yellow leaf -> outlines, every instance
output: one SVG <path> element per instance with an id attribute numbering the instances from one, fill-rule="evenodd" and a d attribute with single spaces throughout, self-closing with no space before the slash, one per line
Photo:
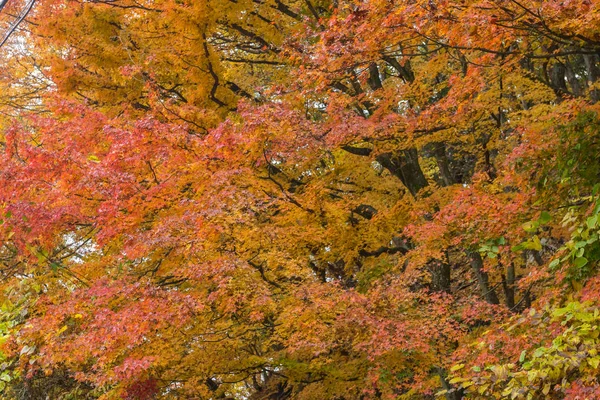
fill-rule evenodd
<path id="1" fill-rule="evenodd" d="M 484 394 L 489 387 L 491 385 L 487 384 L 483 384 L 485 385 L 480 386 L 478 390 L 479 395 L 480 394 Z"/>
<path id="2" fill-rule="evenodd" d="M 542 391 L 544 395 L 548 395 L 550 391 L 551 386 L 550 383 L 547 383 L 544 387 Z"/>
<path id="3" fill-rule="evenodd" d="M 464 368 L 465 364 L 457 364 L 459 365 L 455 365 L 451 367 L 450 371 L 453 372 L 457 371 L 463 368 Z"/>
<path id="4" fill-rule="evenodd" d="M 464 388 L 467 388 L 473 385 L 475 383 L 471 381 L 467 381 L 465 382 L 461 385 L 463 389 Z"/>

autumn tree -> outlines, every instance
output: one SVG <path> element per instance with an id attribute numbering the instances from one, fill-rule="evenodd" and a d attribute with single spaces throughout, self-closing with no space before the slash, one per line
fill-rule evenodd
<path id="1" fill-rule="evenodd" d="M 1 102 L 0 221 L 2 289 L 0 395 L 8 399 L 59 399 L 250 398 L 254 399 L 483 398 L 593 398 L 598 392 L 597 270 L 598 150 L 599 5 L 589 1 L 355 1 L 351 0 L 117 1 L 39 0 L 4 48 Z"/>

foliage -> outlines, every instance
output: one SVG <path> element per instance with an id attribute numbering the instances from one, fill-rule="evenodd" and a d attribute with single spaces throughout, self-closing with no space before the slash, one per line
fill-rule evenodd
<path id="1" fill-rule="evenodd" d="M 598 322 L 600 311 L 589 303 L 571 302 L 560 308 L 556 308 L 542 312 L 531 309 L 528 322 L 542 329 L 547 329 L 554 333 L 550 345 L 534 347 L 530 350 L 523 350 L 517 362 L 503 365 L 487 365 L 484 370 L 477 366 L 472 367 L 473 377 L 464 378 L 458 376 L 449 380 L 465 389 L 468 398 L 525 398 L 529 399 L 540 398 L 561 398 L 578 386 L 596 389 L 598 384 L 596 378 L 600 361 L 598 354 L 599 339 Z M 465 367 L 465 363 L 452 367 L 453 374 L 459 374 Z M 486 345 L 485 338 L 476 346 L 481 347 Z M 514 324 L 509 330 L 519 329 Z M 437 393 L 442 396 L 445 391 Z M 524 324 L 521 320 L 516 324 Z"/>
<path id="2" fill-rule="evenodd" d="M 0 266 L 2 295 L 0 321 L 0 399 L 173 399 L 177 398 L 302 399 L 410 399 L 513 398 L 598 398 L 599 241 L 600 5 L 591 1 L 269 0 L 120 0 L 100 1 L 40 0 L 0 52 Z M 20 4 L 16 0 L 0 10 L 0 24 L 7 24 Z"/>

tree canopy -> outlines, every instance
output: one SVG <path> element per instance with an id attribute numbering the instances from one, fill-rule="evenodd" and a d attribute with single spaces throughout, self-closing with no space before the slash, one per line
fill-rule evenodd
<path id="1" fill-rule="evenodd" d="M 600 1 L 575 0 L 0 0 L 0 32 L 7 32 L 0 54 L 0 399 L 272 399 L 449 399 L 600 399 Z"/>

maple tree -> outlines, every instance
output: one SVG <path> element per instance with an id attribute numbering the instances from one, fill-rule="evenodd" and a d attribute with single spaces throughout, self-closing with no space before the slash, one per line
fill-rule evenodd
<path id="1" fill-rule="evenodd" d="M 0 141 L 0 249 L 2 300 L 0 320 L 0 399 L 119 399 L 200 398 L 271 399 L 596 398 L 600 392 L 598 344 L 599 176 L 600 5 L 594 1 L 254 0 L 40 0 L 36 2 L 0 1 L 0 22 L 15 31 L 0 49 Z"/>

